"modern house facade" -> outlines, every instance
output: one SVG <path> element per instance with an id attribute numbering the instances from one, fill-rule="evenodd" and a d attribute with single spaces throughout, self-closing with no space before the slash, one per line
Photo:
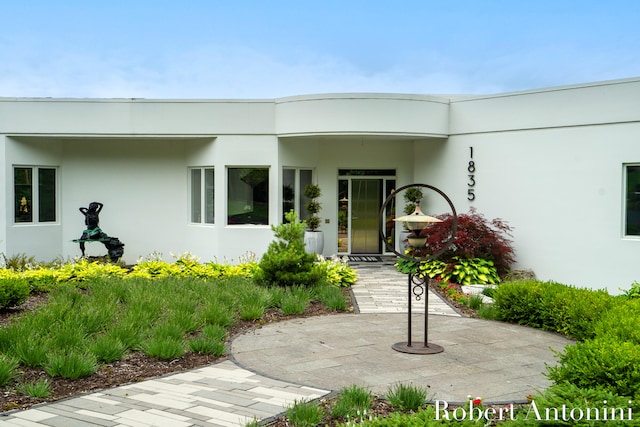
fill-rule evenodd
<path id="1" fill-rule="evenodd" d="M 394 188 L 413 183 L 431 184 L 447 194 L 460 214 L 474 207 L 488 219 L 501 218 L 513 227 L 518 268 L 531 268 L 540 279 L 618 292 L 640 278 L 640 82 L 639 78 L 485 96 L 433 96 L 394 94 L 324 94 L 260 100 L 41 99 L 0 97 L 0 200 L 4 201 L 0 218 L 0 251 L 8 256 L 23 253 L 44 260 L 80 256 L 77 240 L 84 229 L 84 218 L 78 209 L 94 201 L 104 203 L 99 225 L 109 236 L 117 236 L 125 245 L 124 259 L 128 264 L 146 255 L 191 252 L 204 260 L 235 260 L 250 251 L 260 256 L 274 237 L 269 225 L 282 222 L 284 212 L 292 208 L 303 214 L 302 188 L 311 181 L 322 187 L 321 210 L 324 254 L 384 254 L 379 232 L 379 207 Z M 424 211 L 432 215 L 448 212 L 449 206 L 438 194 L 425 192 Z M 106 254 L 102 245 L 87 244 L 88 255 Z M 398 227 L 391 233 L 396 242 L 402 239 Z M 396 214 L 401 215 L 403 200 L 396 200 Z"/>

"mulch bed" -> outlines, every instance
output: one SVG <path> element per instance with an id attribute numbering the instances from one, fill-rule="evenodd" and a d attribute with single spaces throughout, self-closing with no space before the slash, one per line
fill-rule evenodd
<path id="1" fill-rule="evenodd" d="M 429 282 L 429 286 L 431 290 L 432 290 L 440 296 L 452 307 L 462 315 L 468 317 L 477 317 L 477 311 L 466 306 L 456 301 L 449 299 L 445 291 L 442 289 L 440 287 L 435 280 L 431 279 Z M 457 284 L 448 285 L 453 287 L 462 294 L 464 294 L 461 286 Z"/>

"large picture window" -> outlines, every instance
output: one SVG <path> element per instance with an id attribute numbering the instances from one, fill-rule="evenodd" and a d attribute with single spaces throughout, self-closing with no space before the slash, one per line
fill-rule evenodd
<path id="1" fill-rule="evenodd" d="M 191 222 L 202 224 L 214 224 L 214 168 L 204 168 L 190 168 L 190 175 L 191 212 Z"/>
<path id="2" fill-rule="evenodd" d="M 246 224 L 269 225 L 269 168 L 263 167 L 247 167 L 245 168 L 228 168 L 228 200 L 227 207 L 228 225 Z"/>
<path id="3" fill-rule="evenodd" d="M 303 194 L 305 186 L 312 183 L 312 169 L 283 168 L 283 217 L 282 222 L 285 223 L 284 215 L 292 209 L 298 214 L 298 218 L 302 220 L 306 219 L 307 215 L 305 207 L 308 200 Z"/>
<path id="4" fill-rule="evenodd" d="M 626 189 L 625 212 L 625 235 L 630 236 L 640 236 L 640 164 L 625 165 L 625 183 Z"/>
<path id="5" fill-rule="evenodd" d="M 55 222 L 57 209 L 56 204 L 56 169 L 44 167 L 21 167 L 14 167 L 14 221 L 17 223 L 40 223 Z"/>

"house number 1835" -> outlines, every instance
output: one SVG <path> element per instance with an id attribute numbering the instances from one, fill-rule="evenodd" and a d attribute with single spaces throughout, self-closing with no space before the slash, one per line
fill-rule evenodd
<path id="1" fill-rule="evenodd" d="M 475 172 L 476 168 L 475 163 L 473 159 L 473 147 L 469 147 L 470 151 L 470 159 L 468 163 L 467 169 L 469 181 L 468 180 L 467 200 L 471 201 L 475 200 L 475 195 L 474 188 L 476 183 L 475 178 Z"/>

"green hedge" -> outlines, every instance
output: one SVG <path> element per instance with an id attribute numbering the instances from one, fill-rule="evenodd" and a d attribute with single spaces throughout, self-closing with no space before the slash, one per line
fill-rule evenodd
<path id="1" fill-rule="evenodd" d="M 505 283 L 497 288 L 493 296 L 499 320 L 526 325 L 545 330 L 557 332 L 578 340 L 588 339 L 594 336 L 595 324 L 608 309 L 613 306 L 615 298 L 604 291 L 597 291 L 572 287 L 553 282 L 543 282 L 531 280 Z"/>
<path id="2" fill-rule="evenodd" d="M 568 346 L 559 356 L 558 365 L 548 367 L 548 377 L 557 384 L 568 383 L 583 388 L 601 387 L 621 396 L 640 397 L 640 345 L 626 341 L 619 341 L 610 335 L 581 342 L 573 346 Z"/>
<path id="3" fill-rule="evenodd" d="M 561 333 L 578 341 L 557 354 L 558 364 L 547 368 L 547 376 L 558 386 L 572 385 L 578 390 L 597 389 L 630 399 L 640 398 L 640 324 L 640 300 L 610 295 L 604 291 L 581 289 L 552 282 L 523 281 L 502 284 L 496 289 L 494 296 L 496 317 L 500 320 L 527 325 L 542 329 Z"/>

